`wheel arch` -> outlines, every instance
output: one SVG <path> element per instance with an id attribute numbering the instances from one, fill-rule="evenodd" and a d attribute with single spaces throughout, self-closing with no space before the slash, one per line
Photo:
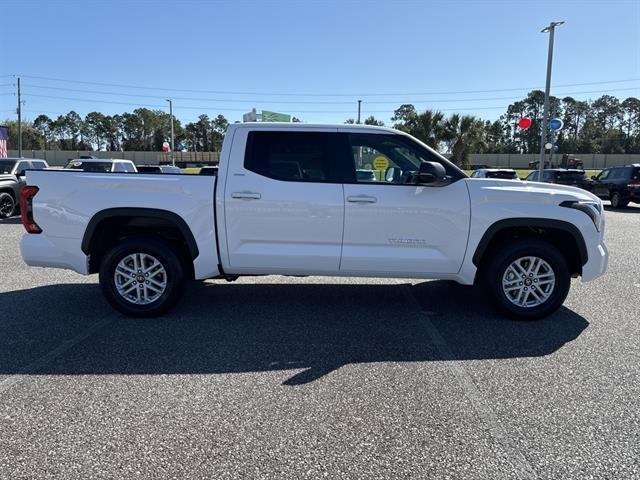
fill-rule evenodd
<path id="1" fill-rule="evenodd" d="M 106 209 L 95 213 L 88 224 L 82 239 L 81 248 L 84 253 L 89 256 L 89 271 L 95 273 L 99 267 L 99 262 L 107 247 L 117 238 L 119 232 L 125 232 L 129 236 L 133 235 L 154 233 L 163 236 L 170 232 L 171 236 L 177 241 L 185 257 L 193 262 L 199 255 L 199 250 L 192 232 L 185 220 L 175 213 L 167 210 L 148 208 L 137 208 L 128 207 Z M 95 254 L 96 258 L 92 258 Z"/>
<path id="2" fill-rule="evenodd" d="M 488 253 L 503 242 L 513 238 L 524 237 L 529 238 L 534 237 L 546 239 L 556 246 L 565 256 L 573 273 L 578 274 L 582 273 L 582 267 L 588 262 L 588 254 L 586 244 L 580 231 L 575 225 L 562 220 L 539 218 L 508 218 L 493 223 L 485 232 L 477 246 L 472 258 L 472 263 L 480 269 Z"/>
<path id="3" fill-rule="evenodd" d="M 11 186 L 5 185 L 0 185 L 0 193 L 7 193 L 13 198 L 14 202 L 18 202 L 18 198 L 15 191 Z"/>

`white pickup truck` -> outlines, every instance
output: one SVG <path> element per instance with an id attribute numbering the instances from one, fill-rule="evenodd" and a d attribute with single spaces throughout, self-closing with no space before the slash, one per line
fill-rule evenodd
<path id="1" fill-rule="evenodd" d="M 606 272 L 608 255 L 603 240 L 604 218 L 601 200 L 586 191 L 562 185 L 494 179 L 473 179 L 420 141 L 396 130 L 366 126 L 247 123 L 230 125 L 224 141 L 217 176 L 98 173 L 69 171 L 29 171 L 21 197 L 23 222 L 27 231 L 21 242 L 21 254 L 28 265 L 67 268 L 83 274 L 98 273 L 105 297 L 117 310 L 135 318 L 161 315 L 177 302 L 187 280 L 214 278 L 232 280 L 245 275 L 305 275 L 449 279 L 464 284 L 482 283 L 496 307 L 509 316 L 528 319 L 544 317 L 562 305 L 574 276 L 588 282 Z M 357 171 L 374 171 L 374 175 L 356 175 Z"/>

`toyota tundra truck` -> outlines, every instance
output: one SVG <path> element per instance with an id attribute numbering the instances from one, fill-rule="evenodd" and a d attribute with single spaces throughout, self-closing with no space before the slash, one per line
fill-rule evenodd
<path id="1" fill-rule="evenodd" d="M 372 126 L 247 123 L 230 125 L 223 143 L 218 172 L 215 176 L 64 171 L 28 171 L 20 200 L 25 234 L 21 241 L 22 258 L 30 266 L 67 268 L 85 275 L 97 273 L 104 296 L 114 308 L 131 317 L 149 317 L 164 314 L 177 303 L 188 280 L 228 279 L 254 275 L 383 277 L 452 280 L 465 285 L 480 284 L 501 313 L 526 320 L 547 316 L 563 305 L 573 277 L 587 282 L 605 273 L 609 254 L 603 240 L 604 220 L 602 202 L 589 192 L 568 186 L 515 180 L 468 178 L 463 171 L 420 141 L 400 131 Z M 361 170 L 373 170 L 374 175 L 357 175 Z"/>

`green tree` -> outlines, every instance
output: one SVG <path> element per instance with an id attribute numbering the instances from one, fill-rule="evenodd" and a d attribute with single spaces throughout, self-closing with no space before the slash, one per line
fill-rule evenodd
<path id="1" fill-rule="evenodd" d="M 465 115 L 462 116 L 456 113 L 452 115 L 446 122 L 445 126 L 446 130 L 445 137 L 451 153 L 453 162 L 460 167 L 468 167 L 468 157 L 470 153 L 478 153 L 483 151 L 486 145 L 486 134 L 485 125 L 483 121 L 473 116 Z"/>
<path id="2" fill-rule="evenodd" d="M 105 115 L 99 112 L 94 111 L 89 113 L 85 116 L 84 123 L 86 127 L 86 134 L 90 143 L 96 146 L 96 150 L 100 151 L 102 147 L 106 132 L 105 131 Z"/>
<path id="3" fill-rule="evenodd" d="M 42 139 L 42 144 L 44 149 L 51 149 L 52 133 L 52 121 L 47 115 L 41 114 L 33 120 L 33 127 Z"/>
<path id="4" fill-rule="evenodd" d="M 373 115 L 371 115 L 364 120 L 364 124 L 366 125 L 383 126 L 384 126 L 384 122 L 381 121 L 376 119 Z"/>

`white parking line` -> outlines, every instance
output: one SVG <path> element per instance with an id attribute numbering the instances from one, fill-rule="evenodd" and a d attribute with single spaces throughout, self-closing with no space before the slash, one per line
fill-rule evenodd
<path id="1" fill-rule="evenodd" d="M 106 326 L 113 322 L 113 320 L 104 320 L 98 322 L 74 337 L 64 342 L 57 347 L 28 365 L 22 369 L 20 373 L 9 376 L 0 382 L 0 396 L 5 393 L 14 386 L 34 374 L 29 372 L 37 371 L 43 369 L 48 366 L 57 358 L 82 342 Z"/>
<path id="2" fill-rule="evenodd" d="M 445 363 L 470 401 L 477 414 L 487 427 L 487 431 L 496 442 L 503 449 L 506 459 L 513 467 L 518 478 L 528 480 L 538 478 L 532 466 L 517 448 L 516 444 L 499 422 L 496 415 L 466 370 L 463 363 L 455 354 L 447 342 L 430 319 L 430 312 L 423 311 L 417 299 L 412 294 L 407 284 L 404 290 L 408 300 L 414 304 L 424 320 L 424 325 L 431 342 L 435 347 L 440 357 Z"/>

